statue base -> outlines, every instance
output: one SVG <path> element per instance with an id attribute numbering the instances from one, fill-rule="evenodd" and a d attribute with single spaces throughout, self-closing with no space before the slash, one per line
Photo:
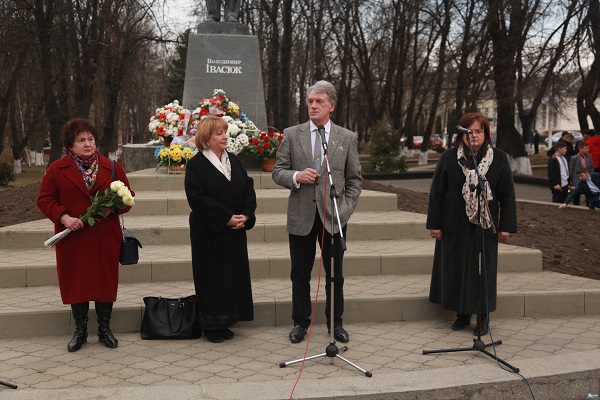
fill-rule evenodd
<path id="1" fill-rule="evenodd" d="M 250 35 L 250 30 L 248 26 L 237 22 L 221 22 L 209 20 L 201 23 L 197 26 L 197 34 L 216 34 L 239 35 Z"/>

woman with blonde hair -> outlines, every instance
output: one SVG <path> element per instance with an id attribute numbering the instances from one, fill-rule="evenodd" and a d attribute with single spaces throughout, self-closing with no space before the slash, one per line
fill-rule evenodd
<path id="1" fill-rule="evenodd" d="M 189 217 L 193 273 L 197 299 L 200 324 L 206 337 L 210 342 L 219 343 L 233 338 L 234 334 L 229 328 L 238 321 L 253 321 L 253 306 L 247 247 L 246 231 L 255 225 L 256 196 L 253 185 L 253 179 L 249 177 L 240 160 L 234 154 L 227 152 L 227 135 L 228 123 L 219 117 L 206 116 L 198 124 L 196 135 L 196 146 L 200 152 L 188 162 L 186 169 L 185 184 L 186 195 L 192 212 Z"/>

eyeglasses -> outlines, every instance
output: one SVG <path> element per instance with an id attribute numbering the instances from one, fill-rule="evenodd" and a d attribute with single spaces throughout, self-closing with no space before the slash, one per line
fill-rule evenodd
<path id="1" fill-rule="evenodd" d="M 481 135 L 482 135 L 486 132 L 483 130 L 474 130 L 472 131 L 474 134 Z"/>

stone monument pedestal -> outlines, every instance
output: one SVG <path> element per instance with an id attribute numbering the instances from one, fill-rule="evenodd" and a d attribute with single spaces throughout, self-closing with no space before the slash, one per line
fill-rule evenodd
<path id="1" fill-rule="evenodd" d="M 198 26 L 198 34 L 190 34 L 189 38 L 183 99 L 182 105 L 186 108 L 193 110 L 198 107 L 198 100 L 212 96 L 214 89 L 223 89 L 235 102 L 239 102 L 241 111 L 260 128 L 267 126 L 267 121 L 259 45 L 257 37 L 239 33 L 245 30 L 249 32 L 248 27 L 239 23 L 227 22 L 205 22 Z"/>

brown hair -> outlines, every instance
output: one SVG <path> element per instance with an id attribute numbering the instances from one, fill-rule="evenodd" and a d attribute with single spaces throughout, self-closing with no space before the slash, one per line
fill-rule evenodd
<path id="1" fill-rule="evenodd" d="M 583 141 L 579 141 L 577 145 L 578 149 L 580 150 L 584 147 L 589 147 L 589 144 Z"/>
<path id="2" fill-rule="evenodd" d="M 208 149 L 208 142 L 211 135 L 221 129 L 226 130 L 228 129 L 228 125 L 226 121 L 220 117 L 212 116 L 205 116 L 198 124 L 195 139 L 196 148 L 204 150 Z"/>
<path id="3" fill-rule="evenodd" d="M 554 144 L 554 149 L 557 150 L 561 148 L 566 148 L 567 146 L 566 142 L 562 141 L 557 141 L 555 145 Z"/>
<path id="4" fill-rule="evenodd" d="M 71 153 L 70 148 L 72 147 L 76 137 L 83 132 L 87 132 L 91 133 L 97 145 L 98 143 L 98 134 L 96 129 L 92 123 L 85 119 L 79 118 L 72 118 L 64 125 L 61 131 L 61 138 L 63 146 L 67 153 Z"/>
<path id="5" fill-rule="evenodd" d="M 492 142 L 491 141 L 490 128 L 488 120 L 480 113 L 467 113 L 462 116 L 458 122 L 458 125 L 467 128 L 475 122 L 479 122 L 483 128 L 485 137 L 483 142 L 491 146 Z M 463 142 L 464 133 L 458 131 L 453 144 L 455 147 L 459 147 Z"/>
<path id="6" fill-rule="evenodd" d="M 585 167 L 582 167 L 578 168 L 576 172 L 579 176 L 579 174 L 589 173 L 588 169 Z"/>

